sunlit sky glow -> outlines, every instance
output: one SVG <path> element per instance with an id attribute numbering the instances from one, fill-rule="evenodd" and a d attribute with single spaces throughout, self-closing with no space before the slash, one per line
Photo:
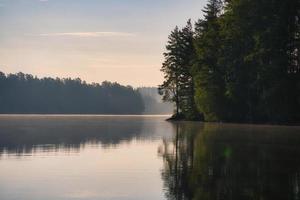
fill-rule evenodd
<path id="1" fill-rule="evenodd" d="M 160 69 L 163 58 L 162 54 L 164 50 L 168 35 L 176 25 L 183 26 L 189 17 L 194 21 L 202 16 L 201 10 L 206 2 L 202 0 L 0 0 L 0 71 L 7 73 L 13 73 L 21 71 L 25 73 L 30 73 L 39 77 L 49 76 L 54 77 L 78 77 L 89 82 L 116 81 L 122 84 L 137 86 L 156 86 L 162 82 L 163 76 Z"/>

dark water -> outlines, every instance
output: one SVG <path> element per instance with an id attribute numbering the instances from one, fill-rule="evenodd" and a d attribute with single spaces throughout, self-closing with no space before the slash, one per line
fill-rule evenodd
<path id="1" fill-rule="evenodd" d="M 279 199 L 300 199 L 300 127 L 238 125 L 228 124 L 209 124 L 187 122 L 171 123 L 164 121 L 165 117 L 141 116 L 0 116 L 0 200 L 68 200 L 72 199 L 103 200 L 162 200 L 169 199 L 174 200 L 187 199 L 196 200 L 251 199 L 256 200 Z"/>

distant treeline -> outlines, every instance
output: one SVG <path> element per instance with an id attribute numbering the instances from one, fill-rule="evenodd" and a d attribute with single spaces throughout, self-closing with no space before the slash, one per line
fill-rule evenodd
<path id="1" fill-rule="evenodd" d="M 278 0 L 209 0 L 203 11 L 204 17 L 196 22 L 194 28 L 190 20 L 182 29 L 177 27 L 171 32 L 164 55 L 165 60 L 161 69 L 165 76 L 165 81 L 160 87 L 160 91 L 165 100 L 175 102 L 177 109 L 174 118 L 189 119 L 203 119 L 207 121 L 252 122 L 290 123 L 300 122 L 300 0 L 290 0 L 286 1 Z"/>
<path id="2" fill-rule="evenodd" d="M 0 72 L 0 113 L 37 114 L 141 114 L 144 110 L 144 103 L 138 91 L 129 86 L 123 86 L 117 83 L 104 82 L 101 84 L 94 83 L 92 84 L 88 84 L 78 78 L 76 79 L 44 78 L 40 79 L 29 74 L 18 73 L 5 75 L 4 73 Z"/>

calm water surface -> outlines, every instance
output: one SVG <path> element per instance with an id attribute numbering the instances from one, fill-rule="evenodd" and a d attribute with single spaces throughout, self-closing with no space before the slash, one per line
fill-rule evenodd
<path id="1" fill-rule="evenodd" d="M 221 199 L 300 199 L 300 127 L 268 126 L 198 123 L 187 122 L 170 123 L 163 120 L 167 117 L 141 116 L 36 116 L 32 115 L 14 116 L 2 116 L 0 118 L 0 200 L 70 200 L 75 199 L 100 200 L 157 200 L 204 199 L 208 200 Z"/>

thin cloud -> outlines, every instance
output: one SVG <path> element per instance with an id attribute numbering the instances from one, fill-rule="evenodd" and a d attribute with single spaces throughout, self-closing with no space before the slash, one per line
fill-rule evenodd
<path id="1" fill-rule="evenodd" d="M 47 36 L 51 37 L 52 36 L 61 37 L 65 36 L 70 37 L 132 37 L 137 35 L 133 33 L 121 32 L 64 32 L 62 33 L 47 33 L 37 35 L 39 36 Z"/>

